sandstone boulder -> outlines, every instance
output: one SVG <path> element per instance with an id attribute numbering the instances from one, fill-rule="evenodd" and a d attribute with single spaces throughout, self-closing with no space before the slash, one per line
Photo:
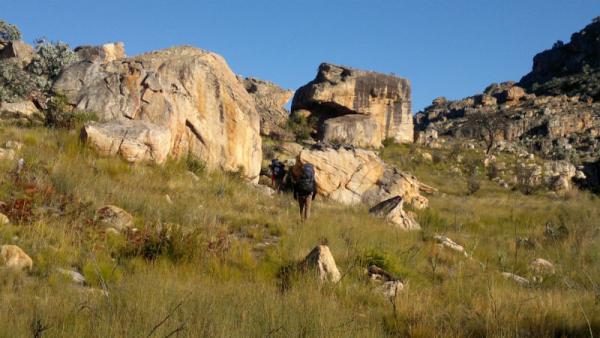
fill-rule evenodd
<path id="1" fill-rule="evenodd" d="M 4 120 L 28 123 L 34 122 L 38 122 L 43 121 L 44 118 L 42 113 L 38 109 L 33 102 L 26 100 L 27 101 L 13 102 L 0 102 L 0 119 Z"/>
<path id="2" fill-rule="evenodd" d="M 95 112 L 102 121 L 142 120 L 168 130 L 170 134 L 169 156 L 177 158 L 191 156 L 203 161 L 209 169 L 221 169 L 229 171 L 244 171 L 245 176 L 252 179 L 258 178 L 262 155 L 259 120 L 254 101 L 221 56 L 192 47 L 175 47 L 132 57 L 104 63 L 82 61 L 72 65 L 63 72 L 54 84 L 54 91 L 63 93 L 75 108 L 82 111 Z"/>
<path id="3" fill-rule="evenodd" d="M 18 61 L 18 63 L 21 67 L 25 67 L 30 64 L 35 54 L 34 48 L 30 45 L 22 41 L 18 40 L 8 42 L 5 47 L 0 50 L 0 60 L 5 59 L 9 59 L 13 58 Z"/>
<path id="4" fill-rule="evenodd" d="M 104 123 L 91 123 L 85 126 L 82 131 L 82 137 L 85 142 L 103 156 L 110 156 L 119 155 L 128 162 L 138 162 L 145 161 L 160 164 L 165 162 L 169 153 L 171 142 L 171 135 L 169 129 L 163 128 L 149 122 L 137 120 L 125 120 L 123 121 L 115 121 Z"/>
<path id="5" fill-rule="evenodd" d="M 109 43 L 97 46 L 79 46 L 74 49 L 80 61 L 95 62 L 102 63 L 106 63 L 117 60 L 126 58 L 125 47 L 123 42 L 116 42 L 114 43 Z"/>
<path id="6" fill-rule="evenodd" d="M 100 208 L 96 211 L 96 215 L 95 219 L 97 223 L 107 229 L 113 229 L 122 232 L 133 227 L 133 216 L 128 213 L 124 210 L 116 206 L 112 205 L 107 205 Z"/>
<path id="7" fill-rule="evenodd" d="M 395 225 L 402 230 L 418 230 L 422 229 L 412 215 L 403 210 L 403 201 L 401 196 L 396 196 L 381 202 L 369 209 L 369 212 L 380 218 L 384 218 L 386 221 Z"/>
<path id="8" fill-rule="evenodd" d="M 5 225 L 10 224 L 10 220 L 5 214 L 1 213 L 0 214 L 0 225 Z"/>
<path id="9" fill-rule="evenodd" d="M 243 78 L 238 76 L 239 81 L 242 83 L 247 91 L 254 100 L 258 112 L 260 116 L 260 130 L 262 135 L 280 134 L 285 133 L 284 126 L 290 114 L 284 106 L 290 99 L 293 95 L 293 91 L 284 89 L 269 81 L 265 81 L 250 77 Z"/>
<path id="10" fill-rule="evenodd" d="M 549 261 L 542 258 L 537 258 L 532 261 L 531 262 L 529 266 L 530 271 L 537 276 L 544 276 L 551 275 L 555 274 L 555 265 L 550 262 Z"/>
<path id="11" fill-rule="evenodd" d="M 369 132 L 369 135 L 359 134 L 357 140 L 353 139 L 354 135 L 347 133 L 345 141 L 351 144 L 359 145 L 363 143 L 365 137 L 371 140 L 368 144 L 381 146 L 381 140 L 389 138 L 402 143 L 413 143 L 413 117 L 411 111 L 411 88 L 408 80 L 389 75 L 343 67 L 325 63 L 320 65 L 316 78 L 296 91 L 292 104 L 292 112 L 307 111 L 319 120 L 319 135 L 323 137 L 325 121 L 342 115 L 357 114 L 368 116 L 376 123 L 377 129 L 363 129 L 362 133 Z M 350 129 L 355 128 L 357 122 L 354 118 L 346 120 L 338 120 L 336 124 L 347 123 L 352 126 L 340 129 Z"/>
<path id="12" fill-rule="evenodd" d="M 329 281 L 335 283 L 341 279 L 341 275 L 338 269 L 334 259 L 328 246 L 324 245 L 320 245 L 315 247 L 300 264 L 300 267 L 305 270 L 316 270 L 321 281 Z"/>
<path id="13" fill-rule="evenodd" d="M 303 149 L 298 156 L 296 164 L 292 170 L 298 171 L 304 163 L 311 163 L 314 167 L 318 194 L 334 201 L 349 205 L 353 204 L 362 203 L 372 206 L 382 201 L 395 196 L 401 196 L 403 200 L 418 208 L 427 207 L 428 200 L 419 193 L 424 192 L 431 192 L 435 190 L 419 182 L 415 177 L 389 167 L 372 151 L 360 149 L 330 148 L 323 149 Z"/>
<path id="14" fill-rule="evenodd" d="M 0 248 L 0 265 L 12 269 L 19 270 L 23 270 L 27 269 L 30 271 L 32 270 L 33 262 L 31 258 L 19 247 L 15 245 L 2 245 Z"/>

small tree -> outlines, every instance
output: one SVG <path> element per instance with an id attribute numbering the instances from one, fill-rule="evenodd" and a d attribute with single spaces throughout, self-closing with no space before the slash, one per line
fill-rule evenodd
<path id="1" fill-rule="evenodd" d="M 37 75 L 48 77 L 50 79 L 56 78 L 64 68 L 78 60 L 74 51 L 70 48 L 68 44 L 59 41 L 57 42 L 50 42 L 45 39 L 41 38 L 36 41 L 36 55 L 29 66 L 29 71 Z"/>
<path id="2" fill-rule="evenodd" d="M 505 129 L 508 125 L 508 121 L 507 117 L 499 112 L 495 113 L 489 113 L 477 112 L 468 115 L 466 121 L 462 127 L 473 131 L 473 136 L 485 141 L 486 145 L 486 154 L 490 154 L 492 149 L 496 142 L 498 131 Z"/>
<path id="3" fill-rule="evenodd" d="M 21 33 L 17 26 L 6 22 L 2 20 L 0 20 L 0 40 L 9 41 L 21 40 Z"/>

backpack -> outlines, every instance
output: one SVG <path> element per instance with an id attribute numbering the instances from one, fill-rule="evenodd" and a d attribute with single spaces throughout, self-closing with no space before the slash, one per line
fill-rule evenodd
<path id="1" fill-rule="evenodd" d="M 314 193 L 315 187 L 315 180 L 314 169 L 313 164 L 307 163 L 302 166 L 302 170 L 301 175 L 296 185 L 296 189 L 300 196 L 306 196 Z"/>
<path id="2" fill-rule="evenodd" d="M 277 160 L 273 160 L 270 167 L 271 167 L 271 171 L 274 177 L 278 178 L 282 178 L 285 174 L 285 169 L 284 164 Z"/>

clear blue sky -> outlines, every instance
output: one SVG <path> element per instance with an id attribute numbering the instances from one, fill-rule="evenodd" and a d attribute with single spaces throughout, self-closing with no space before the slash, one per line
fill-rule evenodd
<path id="1" fill-rule="evenodd" d="M 69 43 L 73 47 L 84 44 L 98 44 L 113 41 L 124 41 L 128 55 L 183 44 L 196 46 L 222 54 L 236 73 L 270 80 L 290 89 L 295 89 L 313 79 L 320 62 L 328 62 L 399 75 L 411 80 L 413 87 L 413 112 L 420 110 L 438 96 L 461 98 L 482 91 L 489 83 L 507 80 L 517 80 L 530 70 L 534 54 L 550 47 L 557 39 L 567 41 L 572 33 L 581 29 L 600 13 L 600 0 L 385 0 L 298 0 L 176 1 L 105 0 L 99 1 L 77 0 L 0 0 L 0 18 L 20 26 L 27 42 L 41 36 Z"/>

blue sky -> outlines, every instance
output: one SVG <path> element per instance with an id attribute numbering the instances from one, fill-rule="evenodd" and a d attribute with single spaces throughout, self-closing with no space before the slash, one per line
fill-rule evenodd
<path id="1" fill-rule="evenodd" d="M 129 55 L 186 43 L 222 54 L 236 73 L 269 80 L 293 90 L 313 79 L 320 62 L 328 62 L 387 73 L 393 73 L 411 80 L 413 87 L 413 111 L 417 112 L 439 95 L 454 99 L 472 95 L 483 90 L 489 83 L 517 79 L 529 71 L 535 54 L 550 47 L 557 39 L 568 41 L 571 34 L 581 29 L 600 13 L 600 0 L 436 0 L 393 1 L 373 0 L 302 0 L 172 1 L 107 0 L 99 1 L 77 0 L 1 0 L 0 5 L 0 18 L 19 26 L 28 43 L 41 36 L 69 43 L 73 47 L 84 44 L 98 44 L 113 41 L 123 41 Z"/>

